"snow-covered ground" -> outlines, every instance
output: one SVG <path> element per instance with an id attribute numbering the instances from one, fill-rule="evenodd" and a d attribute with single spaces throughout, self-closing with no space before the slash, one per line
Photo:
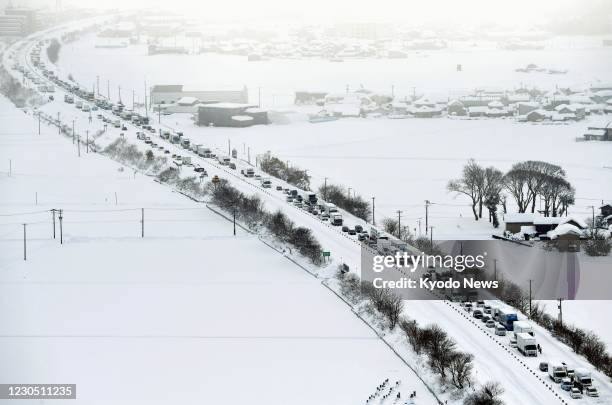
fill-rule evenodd
<path id="1" fill-rule="evenodd" d="M 240 228 L 234 238 L 231 223 L 206 208 L 143 176 L 126 169 L 98 154 L 77 156 L 71 142 L 44 125 L 40 136 L 35 121 L 0 98 L 0 112 L 11 119 L 1 128 L 0 223 L 0 380 L 6 382 L 52 383 L 57 382 L 77 383 L 77 396 L 81 403 L 186 403 L 347 404 L 363 402 L 384 379 L 401 380 L 401 390 L 419 392 L 418 404 L 436 403 L 419 380 L 349 309 L 314 278 Z M 52 235 L 51 208 L 64 208 L 63 246 Z M 22 223 L 27 223 L 27 262 L 22 257 Z M 145 207 L 145 238 L 140 238 L 140 207 Z M 11 177 L 6 166 L 12 160 Z"/>
<path id="2" fill-rule="evenodd" d="M 257 145 L 261 145 L 262 149 L 268 149 L 277 150 L 276 147 L 281 148 L 279 153 L 282 153 L 282 148 L 297 149 L 292 156 L 291 161 L 303 165 L 297 159 L 303 158 L 299 153 L 299 148 L 304 148 L 312 153 L 311 160 L 305 160 L 303 167 L 317 171 L 312 173 L 316 179 L 322 179 L 322 176 L 326 176 L 327 169 L 332 175 L 330 178 L 344 183 L 349 186 L 356 188 L 358 192 L 365 194 L 365 192 L 361 192 L 362 188 L 365 190 L 370 190 L 372 186 L 380 187 L 375 189 L 377 201 L 380 201 L 382 194 L 382 209 L 385 210 L 384 205 L 387 198 L 394 203 L 391 210 L 396 209 L 397 197 L 402 201 L 411 201 L 412 196 L 417 199 L 419 205 L 418 209 L 415 202 L 415 210 L 421 210 L 422 199 L 427 198 L 433 199 L 426 193 L 427 197 L 423 197 L 420 185 L 423 190 L 428 190 L 429 184 L 437 178 L 442 187 L 442 191 L 436 186 L 436 192 L 444 193 L 443 187 L 447 180 L 449 174 L 454 177 L 463 163 L 469 156 L 466 151 L 480 151 L 481 143 L 489 139 L 491 136 L 495 136 L 494 132 L 499 129 L 496 125 L 515 125 L 519 125 L 509 122 L 495 121 L 495 124 L 491 121 L 484 121 L 488 123 L 491 122 L 491 126 L 492 130 L 484 131 L 486 135 L 482 133 L 479 136 L 476 127 L 483 127 L 483 121 L 467 121 L 456 124 L 465 125 L 461 131 L 463 137 L 473 141 L 472 143 L 464 142 L 467 145 L 460 145 L 461 143 L 456 136 L 452 137 L 456 128 L 450 125 L 455 123 L 448 120 L 448 124 L 441 124 L 449 131 L 442 131 L 443 134 L 438 138 L 430 136 L 428 141 L 424 139 L 426 133 L 427 127 L 423 128 L 418 127 L 418 123 L 423 122 L 427 125 L 433 125 L 429 129 L 433 131 L 436 124 L 440 125 L 442 121 L 438 120 L 427 121 L 411 120 L 403 121 L 395 127 L 391 127 L 389 135 L 386 127 L 389 121 L 385 121 L 385 125 L 381 128 L 373 125 L 383 121 L 371 120 L 349 120 L 336 123 L 318 125 L 316 126 L 304 123 L 295 124 L 284 126 L 275 126 L 251 128 L 247 130 L 222 130 L 216 129 L 213 131 L 209 129 L 205 129 L 197 130 L 193 127 L 188 127 L 186 132 L 191 139 L 200 140 L 205 139 L 210 142 L 224 148 L 231 133 L 231 140 L 234 145 L 238 145 L 239 151 L 242 142 L 247 143 L 247 141 L 249 146 L 254 145 L 253 149 L 257 149 Z M 509 380 L 518 381 L 523 381 L 524 378 L 530 378 L 529 374 L 523 369 L 512 362 L 511 356 L 503 351 L 496 352 L 498 345 L 490 339 L 481 339 L 474 336 L 481 332 L 468 330 L 469 324 L 467 321 L 453 318 L 452 309 L 446 308 L 435 303 L 422 302 L 409 306 L 406 311 L 408 315 L 417 318 L 423 316 L 418 319 L 424 321 L 426 320 L 439 322 L 442 327 L 448 330 L 457 341 L 459 346 L 467 349 L 471 351 L 477 356 L 476 359 L 478 370 L 482 370 L 482 374 L 487 375 L 481 381 L 492 379 L 496 379 L 509 384 L 505 388 L 512 390 L 505 398 L 511 403 L 529 403 L 535 401 L 535 403 L 552 403 L 545 398 L 550 394 L 547 387 L 546 387 L 535 379 L 527 381 L 523 387 L 524 391 L 517 391 L 514 383 Z M 121 204 L 129 204 L 125 208 L 134 208 L 134 211 L 126 211 L 120 215 L 120 220 L 125 222 L 119 227 L 112 227 L 112 231 L 105 230 L 104 228 L 109 226 L 108 222 L 112 219 L 108 216 L 103 217 L 105 225 L 93 228 L 86 226 L 85 213 L 72 212 L 73 215 L 80 219 L 81 224 L 73 223 L 71 228 L 72 234 L 75 243 L 88 241 L 88 243 L 92 243 L 91 235 L 87 234 L 96 228 L 95 236 L 98 237 L 106 235 L 107 243 L 115 242 L 117 238 L 121 238 L 121 245 L 131 246 L 135 243 L 134 238 L 138 238 L 140 230 L 139 217 L 138 209 L 144 205 L 146 213 L 147 221 L 152 218 L 153 233 L 149 234 L 150 230 L 150 226 L 146 224 L 146 232 L 147 236 L 144 241 L 138 243 L 150 243 L 148 240 L 149 236 L 164 236 L 163 232 L 170 232 L 175 228 L 170 225 L 161 226 L 155 231 L 155 220 L 171 222 L 167 216 L 155 216 L 162 214 L 156 213 L 155 208 L 159 208 L 147 197 L 147 193 L 143 193 L 140 186 L 134 186 L 136 181 L 148 181 L 154 185 L 150 180 L 145 179 L 139 173 L 134 180 L 132 173 L 128 169 L 127 174 L 114 174 L 123 178 L 126 183 L 126 190 L 120 190 L 118 194 Z M 277 195 L 271 192 L 265 193 L 258 189 L 252 181 L 245 180 L 239 176 L 235 176 L 227 169 L 220 168 L 212 163 L 199 159 L 197 161 L 206 167 L 210 174 L 219 174 L 231 180 L 233 185 L 246 192 L 259 192 L 264 198 L 264 203 L 268 209 L 275 209 L 279 208 L 286 212 L 290 213 L 292 219 L 295 219 L 298 224 L 307 226 L 312 229 L 315 234 L 325 247 L 331 250 L 336 257 L 343 261 L 347 261 L 353 265 L 359 262 L 359 254 L 358 245 L 351 239 L 345 236 L 339 236 L 343 235 L 335 229 L 324 224 L 300 210 L 288 206 L 284 202 L 281 195 Z M 149 255 L 153 259 L 150 263 L 165 263 L 167 267 L 171 268 L 173 272 L 177 271 L 181 274 L 186 271 L 185 267 L 191 269 L 194 263 L 192 257 L 198 257 L 203 253 L 202 249 L 188 251 L 182 252 L 182 249 L 190 245 L 190 242 L 181 243 L 181 241 L 167 241 L 162 237 L 155 246 L 156 253 L 147 253 L 151 248 L 141 251 L 136 260 L 140 263 L 140 261 L 149 260 Z M 610 179 L 607 174 L 603 174 L 604 180 L 600 179 L 599 174 L 606 173 L 603 168 L 595 170 L 595 164 L 590 163 L 591 158 L 585 160 L 585 156 L 590 156 L 591 150 L 587 150 L 576 151 L 575 146 L 590 145 L 589 148 L 605 148 L 604 144 L 576 144 L 572 142 L 571 144 L 565 143 L 566 147 L 569 151 L 564 152 L 563 158 L 565 162 L 569 153 L 574 151 L 576 155 L 581 155 L 580 158 L 576 158 L 574 166 L 578 169 L 583 170 L 587 170 L 583 173 L 586 177 L 591 170 L 599 175 L 593 180 L 597 184 L 595 189 L 601 189 L 605 179 Z M 94 200 L 97 204 L 101 203 L 105 206 L 113 206 L 114 202 L 114 192 L 120 187 L 110 181 L 105 181 L 103 177 L 95 179 L 89 179 L 92 189 L 92 195 L 97 196 Z M 46 112 L 54 115 L 60 110 L 63 122 L 70 122 L 73 117 L 78 117 L 80 123 L 80 127 L 87 125 L 85 115 L 75 111 L 73 107 L 67 106 L 60 101 L 48 104 L 43 108 Z M 40 190 L 41 203 L 47 194 L 52 195 L 50 190 L 41 186 L 49 184 L 51 182 L 40 181 L 37 185 L 29 186 L 23 188 L 17 187 L 11 190 L 11 195 L 20 196 L 16 201 L 30 201 L 29 204 L 32 204 L 32 198 L 36 198 L 36 192 Z M 529 147 L 512 149 L 511 151 L 515 154 L 522 153 L 516 160 L 523 159 L 525 153 L 539 153 L 546 150 L 551 150 L 550 145 L 554 145 L 556 133 L 551 129 L 545 138 L 533 148 Z M 219 238 L 220 234 L 208 234 L 209 228 L 204 226 L 200 227 L 192 224 L 186 228 L 180 227 L 180 235 L 172 236 L 177 239 L 185 238 L 187 234 L 191 238 L 211 239 L 215 240 Z M 376 156 L 377 151 L 375 145 L 377 142 L 382 145 L 381 148 L 386 144 L 388 149 L 392 144 L 393 153 L 406 153 L 406 151 L 412 153 L 421 154 L 421 150 L 426 149 L 421 147 L 419 142 L 423 142 L 432 148 L 425 156 L 417 156 L 416 159 L 410 159 L 410 155 L 400 155 L 395 159 L 387 159 L 386 156 Z M 489 145 L 487 141 L 487 145 L 500 152 L 494 153 L 488 158 L 493 162 L 509 165 L 513 158 L 514 154 L 506 155 L 505 151 L 499 147 L 501 141 L 491 142 Z M 19 222 L 15 222 L 12 231 L 12 238 L 17 239 L 13 241 L 10 251 L 12 256 L 11 263 L 15 264 L 20 263 L 20 247 L 19 234 L 20 230 L 19 226 Z M 398 173 L 410 173 L 407 167 L 397 164 L 397 161 L 414 161 L 418 162 L 414 165 L 415 174 L 412 182 L 401 183 L 403 180 L 403 175 L 398 175 Z M 105 265 L 102 266 L 105 270 L 109 268 L 113 269 L 117 266 L 121 266 L 120 261 L 111 261 L 115 259 L 105 258 L 99 261 Z M 468 218 L 464 218 L 459 221 L 452 221 L 449 234 L 452 234 L 452 226 L 456 226 L 465 223 L 465 226 L 473 226 L 472 222 Z M 192 222 L 195 218 L 197 221 L 200 215 L 206 215 L 201 212 L 191 212 L 189 217 L 184 213 L 185 216 L 179 217 L 186 221 Z M 373 177 L 362 183 L 359 182 L 359 176 L 355 176 L 355 173 L 363 173 L 366 172 L 370 173 Z M 87 190 L 87 187 L 73 187 L 72 193 L 78 194 L 81 190 L 81 196 L 86 196 L 89 194 L 83 192 Z M 54 165 L 47 161 L 45 166 L 32 172 L 45 175 L 47 172 L 46 168 Z M 126 132 L 126 138 L 132 142 L 136 142 L 134 134 L 134 129 L 130 127 L 129 131 Z M 99 140 L 108 142 L 108 140 L 119 135 L 115 132 L 110 132 Z M 60 138 L 60 142 L 68 143 L 68 149 L 74 158 L 76 152 L 75 148 L 71 146 L 69 141 Z M 213 259 L 202 259 L 202 267 L 219 265 L 218 263 L 205 261 Z M 50 232 L 49 215 L 50 214 L 46 213 L 47 218 L 46 229 L 43 231 L 47 238 Z M 487 232 L 490 233 L 490 228 L 481 225 L 474 231 L 480 231 L 483 235 Z M 516 144 L 515 140 L 517 135 L 512 131 L 505 129 L 503 130 L 512 133 L 513 138 L 505 141 L 509 144 Z M 340 155 L 344 147 L 349 149 L 352 154 L 352 158 Z M 538 135 L 530 132 L 529 134 L 523 134 L 526 143 Z M 95 187 L 102 183 L 108 183 L 108 186 L 104 188 L 104 192 L 97 194 L 95 193 L 99 191 L 100 187 Z M 226 222 L 223 226 L 223 231 L 218 231 L 227 238 L 228 234 L 223 232 L 229 232 L 228 225 Z M 428 176 L 427 180 L 422 180 L 422 184 L 418 184 L 418 178 L 417 173 Z M 164 117 L 163 120 L 168 124 L 176 125 L 172 121 L 176 117 Z M 395 143 L 403 141 L 404 137 L 408 137 L 415 136 L 412 142 L 406 140 L 397 147 Z M 360 132 L 353 129 L 364 125 L 368 131 Z M 431 166 L 427 167 L 419 163 L 428 160 L 432 160 Z M 91 154 L 90 156 L 81 157 L 81 159 L 103 159 L 98 156 L 94 158 Z M 555 147 L 550 153 L 553 155 L 559 152 L 562 148 Z M 38 161 L 35 157 L 31 159 L 35 161 L 29 164 L 37 168 Z M 136 200 L 130 204 L 129 192 L 134 192 L 133 198 Z M 560 352 L 565 356 L 569 349 L 565 348 L 559 348 Z M 314 147 L 318 141 L 322 146 L 322 152 Z M 434 156 L 444 156 L 437 165 Z M 97 127 L 99 127 L 99 123 L 95 123 L 88 127 L 92 128 L 92 132 Z M 458 218 L 457 211 L 457 207 L 453 206 L 454 218 Z M 90 255 L 84 254 L 85 258 L 84 263 L 91 260 Z M 353 164 L 347 164 L 348 158 L 351 161 L 358 161 L 361 163 Z M 582 167 L 579 161 L 589 160 L 590 161 Z M 244 258 L 249 257 L 249 250 L 245 247 L 245 253 Z M 461 155 L 456 159 L 452 158 L 455 151 Z M 17 167 L 23 167 L 15 161 L 15 172 L 18 173 Z M 274 140 L 266 136 L 276 132 Z M 424 131 L 425 135 L 412 135 L 414 132 L 421 133 L 420 131 Z M 567 132 L 562 138 L 569 140 L 570 136 Z M 320 313 L 328 310 L 321 308 L 317 312 L 315 307 L 315 312 Z M 325 169 L 324 162 L 329 161 L 330 166 Z M 69 269 L 74 269 L 75 265 L 71 262 L 70 266 L 67 265 Z M 190 284 L 197 284 L 197 279 L 190 280 Z M 589 177 L 583 179 L 585 184 L 589 184 Z M 436 170 L 440 166 L 445 168 L 443 172 Z M 390 138 L 388 143 L 383 142 L 386 136 Z M 108 272 L 110 276 L 115 275 L 115 270 Z M 66 207 L 66 215 L 70 214 L 70 208 Z M 351 149 L 351 145 L 359 145 L 361 144 L 359 149 L 355 146 Z M 383 162 L 390 162 L 388 165 L 383 167 Z M 430 175 L 427 169 L 434 168 Z M 490 360 L 493 352 L 493 356 L 497 356 L 494 360 Z M 217 230 L 211 224 L 210 230 Z M 146 274 L 154 279 L 155 272 L 152 276 L 148 273 Z M 56 95 L 61 101 L 61 93 Z M 441 151 L 446 151 L 448 155 L 443 155 Z M 201 218 L 202 222 L 206 222 L 207 218 Z M 176 328 L 180 329 L 181 325 L 175 324 Z M 69 225 L 67 216 L 65 225 Z M 373 388 L 379 383 L 377 382 L 371 386 Z M 177 217 L 173 217 L 171 219 L 175 222 Z M 38 271 L 31 274 L 40 275 Z M 440 208 L 444 207 L 444 204 L 439 204 Z M 254 299 L 251 295 L 249 303 Z M 543 148 L 543 145 L 548 145 L 548 148 Z M 243 238 L 241 238 L 239 243 L 243 243 Z M 329 128 L 327 133 L 325 129 L 318 128 Z M 448 162 L 456 162 L 453 164 L 449 165 Z M 248 236 L 244 240 L 251 240 Z M 368 395 L 372 391 L 368 388 Z M 14 201 L 10 204 L 17 204 L 18 203 Z M 263 150 L 255 150 L 258 152 L 263 152 Z M 68 183 L 64 178 L 63 183 Z M 123 194 L 128 193 L 128 198 Z M 158 203 L 163 204 L 163 199 Z M 55 200 L 58 201 L 70 201 L 68 200 Z M 440 227 L 440 222 L 435 224 Z M 309 162 L 313 163 L 312 165 L 306 164 Z M 395 184 L 403 184 L 399 187 Z M 141 201 L 137 198 L 145 198 Z M 174 205 L 174 201 L 168 205 Z M 105 234 L 111 231 L 111 235 Z M 92 334 L 96 328 L 92 328 Z M 550 127 L 557 129 L 561 127 Z M 410 127 L 415 124 L 417 127 Z M 160 235 L 155 232 L 162 232 Z M 133 249 L 127 248 L 130 252 Z M 151 328 L 147 323 L 146 327 Z M 572 139 L 576 135 L 571 135 Z M 453 144 L 453 139 L 457 140 Z M 386 177 L 385 173 L 390 173 Z M 129 235 L 127 240 L 125 235 Z M 263 249 L 262 244 L 259 249 Z M 513 364 L 513 366 L 508 366 L 508 364 Z M 80 227 L 77 232 L 77 226 Z M 165 279 L 164 281 L 173 281 Z M 380 134 L 383 129 L 384 133 Z M 312 156 L 317 157 L 315 160 Z M 363 399 L 367 398 L 366 394 Z M 178 266 L 179 270 L 175 270 Z M 237 271 L 245 271 L 243 269 Z M 74 275 L 73 271 L 70 275 Z M 125 275 L 121 272 L 121 276 Z M 110 280 L 114 280 L 111 276 Z M 448 149 L 443 149 L 448 146 Z M 173 146 L 174 149 L 179 149 Z M 71 170 L 72 174 L 75 171 Z M 156 187 L 161 187 L 157 184 Z M 423 305 L 424 309 L 420 308 Z M 556 344 L 552 341 L 551 344 Z M 473 126 L 466 126 L 469 124 Z M 332 152 L 325 152 L 328 150 Z M 484 154 L 481 156 L 488 156 Z M 31 254 L 34 255 L 36 251 Z M 155 201 L 158 202 L 156 197 Z M 416 187 L 414 183 L 417 183 Z M 51 199 L 46 201 L 52 201 Z M 67 228 L 66 232 L 69 232 Z M 306 141 L 301 140 L 306 139 Z"/>

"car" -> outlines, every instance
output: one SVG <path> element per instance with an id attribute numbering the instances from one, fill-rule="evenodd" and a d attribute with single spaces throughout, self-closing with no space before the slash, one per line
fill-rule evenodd
<path id="1" fill-rule="evenodd" d="M 570 394 L 571 398 L 576 399 L 582 398 L 582 395 L 579 389 L 577 388 L 572 388 L 570 392 Z"/>
<path id="2" fill-rule="evenodd" d="M 170 154 L 171 153 L 170 150 L 165 149 L 164 152 L 164 154 Z"/>
<path id="3" fill-rule="evenodd" d="M 495 328 L 495 335 L 500 336 L 505 336 L 507 332 L 506 328 L 502 325 L 497 325 Z"/>
<path id="4" fill-rule="evenodd" d="M 127 131 L 127 126 L 123 125 L 122 128 L 122 130 Z"/>
<path id="5" fill-rule="evenodd" d="M 481 310 L 474 310 L 472 316 L 477 319 L 479 319 L 483 317 L 483 314 Z"/>
<path id="6" fill-rule="evenodd" d="M 483 323 L 485 323 L 491 319 L 488 315 L 485 315 L 483 314 L 482 318 L 480 318 Z"/>
<path id="7" fill-rule="evenodd" d="M 488 328 L 494 328 L 496 325 L 495 321 L 494 321 L 490 319 L 486 322 L 485 326 Z"/>
<path id="8" fill-rule="evenodd" d="M 358 233 L 355 231 L 356 230 L 352 228 L 348 230 L 348 234 L 351 235 L 355 235 Z"/>
<path id="9" fill-rule="evenodd" d="M 282 186 L 278 185 L 277 185 L 275 189 L 278 191 L 282 191 L 283 190 Z"/>
<path id="10" fill-rule="evenodd" d="M 292 202 L 293 200 L 294 199 L 290 196 L 287 196 L 286 199 L 287 202 Z"/>
<path id="11" fill-rule="evenodd" d="M 485 302 L 483 300 L 479 300 L 478 302 L 477 300 L 477 307 L 483 307 L 485 306 Z"/>
<path id="12" fill-rule="evenodd" d="M 592 397 L 599 397 L 599 394 L 597 389 L 596 388 L 592 386 L 589 386 L 585 388 L 585 392 L 587 396 Z"/>
<path id="13" fill-rule="evenodd" d="M 355 225 L 355 227 L 354 228 L 357 233 L 359 233 L 363 232 L 363 227 L 360 225 Z"/>
<path id="14" fill-rule="evenodd" d="M 229 168 L 232 169 L 234 169 L 235 171 L 236 167 L 236 164 L 234 162 L 230 162 L 229 164 Z"/>
<path id="15" fill-rule="evenodd" d="M 348 232 L 349 230 L 348 226 L 342 226 L 342 232 Z"/>
<path id="16" fill-rule="evenodd" d="M 548 372 L 548 362 L 540 362 L 539 366 L 539 370 L 543 372 Z"/>
<path id="17" fill-rule="evenodd" d="M 573 384 L 570 378 L 566 377 L 561 380 L 560 387 L 562 390 L 569 391 L 572 389 L 573 385 Z"/>
<path id="18" fill-rule="evenodd" d="M 517 342 L 516 337 L 512 336 L 511 337 L 509 343 L 510 347 L 515 348 L 517 347 Z"/>
<path id="19" fill-rule="evenodd" d="M 361 233 L 358 236 L 358 241 L 364 241 L 368 238 L 367 237 L 365 234 Z"/>
<path id="20" fill-rule="evenodd" d="M 194 171 L 197 172 L 205 172 L 205 168 L 197 166 L 195 168 L 194 166 Z"/>

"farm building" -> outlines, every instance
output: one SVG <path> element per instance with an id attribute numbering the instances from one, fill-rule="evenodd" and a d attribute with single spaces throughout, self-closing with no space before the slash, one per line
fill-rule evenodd
<path id="1" fill-rule="evenodd" d="M 249 104 L 233 103 L 213 103 L 209 104 L 203 104 L 198 106 L 198 110 L 196 123 L 200 126 L 237 127 L 245 127 L 255 125 L 263 125 L 268 124 L 267 112 Z"/>
<path id="2" fill-rule="evenodd" d="M 529 236 L 537 236 L 543 239 L 549 239 L 549 233 L 557 229 L 562 225 L 570 225 L 581 231 L 587 228 L 587 224 L 581 219 L 574 217 L 545 217 L 535 213 L 515 213 L 504 215 L 505 230 L 512 234 L 522 233 L 526 229 L 530 229 Z"/>
<path id="3" fill-rule="evenodd" d="M 152 104 L 168 104 L 175 103 L 181 99 L 188 97 L 197 99 L 199 102 L 210 103 L 218 103 L 222 102 L 237 103 L 248 103 L 248 92 L 246 86 L 239 90 L 234 89 L 230 90 L 204 90 L 196 89 L 181 85 L 155 85 L 150 90 L 150 99 Z"/>
<path id="4" fill-rule="evenodd" d="M 604 127 L 588 127 L 586 132 L 583 135 L 584 139 L 587 140 L 608 141 L 612 141 L 612 122 L 610 122 Z"/>

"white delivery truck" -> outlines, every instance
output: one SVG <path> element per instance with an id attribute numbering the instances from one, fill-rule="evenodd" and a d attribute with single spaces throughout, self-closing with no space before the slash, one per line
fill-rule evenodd
<path id="1" fill-rule="evenodd" d="M 537 357 L 538 353 L 536 339 L 528 333 L 515 333 L 518 351 L 525 356 L 530 356 Z"/>
<path id="2" fill-rule="evenodd" d="M 591 372 L 586 369 L 582 368 L 576 368 L 574 372 L 574 376 L 573 378 L 574 382 L 578 384 L 583 387 L 588 387 L 593 385 L 592 379 Z"/>
<path id="3" fill-rule="evenodd" d="M 336 205 L 332 203 L 326 203 L 325 206 L 325 211 L 327 214 L 331 216 L 334 213 L 338 213 L 338 209 Z"/>
<path id="4" fill-rule="evenodd" d="M 532 336 L 533 338 L 535 335 L 532 325 L 529 322 L 525 321 L 517 321 L 513 322 L 513 327 L 515 335 L 519 333 L 526 333 Z"/>
<path id="5" fill-rule="evenodd" d="M 248 177 L 254 177 L 255 173 L 254 169 L 252 168 L 247 168 L 245 172 L 245 176 Z"/>
<path id="6" fill-rule="evenodd" d="M 567 374 L 565 366 L 559 362 L 550 362 L 548 365 L 548 373 L 550 378 L 556 383 L 560 383 L 563 378 L 567 377 Z"/>
<path id="7" fill-rule="evenodd" d="M 219 156 L 217 159 L 219 164 L 224 165 L 229 165 L 231 159 L 227 156 Z"/>
<path id="8" fill-rule="evenodd" d="M 192 142 L 191 147 L 191 151 L 197 154 L 199 149 L 202 145 L 198 144 L 193 144 Z"/>
<path id="9" fill-rule="evenodd" d="M 341 226 L 343 223 L 342 215 L 338 213 L 334 213 L 330 215 L 330 223 L 335 226 Z"/>

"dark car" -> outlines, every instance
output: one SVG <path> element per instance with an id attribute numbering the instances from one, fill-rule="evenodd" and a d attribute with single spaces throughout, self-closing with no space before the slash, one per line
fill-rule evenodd
<path id="1" fill-rule="evenodd" d="M 282 186 L 276 186 L 276 190 L 278 191 L 282 191 L 283 190 Z"/>
<path id="2" fill-rule="evenodd" d="M 366 235 L 362 233 L 361 232 L 358 236 L 358 240 L 361 241 L 365 241 L 367 239 L 367 235 Z"/>
<path id="3" fill-rule="evenodd" d="M 363 227 L 360 225 L 355 225 L 355 227 L 354 228 L 357 233 L 359 233 L 363 232 Z"/>
<path id="4" fill-rule="evenodd" d="M 482 318 L 480 318 L 483 323 L 485 323 L 491 319 L 490 316 L 486 315 L 483 315 Z"/>
<path id="5" fill-rule="evenodd" d="M 357 233 L 355 229 L 349 229 L 348 231 L 349 235 L 356 235 Z"/>
<path id="6" fill-rule="evenodd" d="M 548 363 L 546 362 L 540 362 L 539 366 L 539 370 L 545 372 L 549 371 L 548 370 Z"/>
<path id="7" fill-rule="evenodd" d="M 473 313 L 473 317 L 477 319 L 481 319 L 483 316 L 483 314 L 481 310 L 474 310 Z"/>
<path id="8" fill-rule="evenodd" d="M 349 230 L 348 226 L 342 226 L 342 232 L 348 232 Z"/>

